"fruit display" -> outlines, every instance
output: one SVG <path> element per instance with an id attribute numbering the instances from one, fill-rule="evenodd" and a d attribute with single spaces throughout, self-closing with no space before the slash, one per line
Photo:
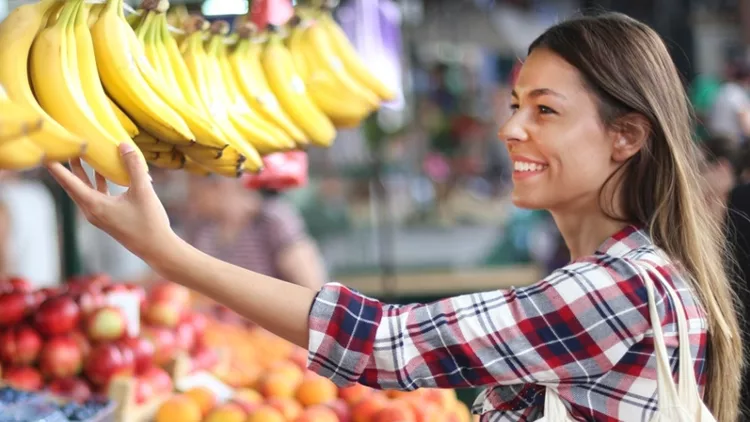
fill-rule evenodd
<path id="1" fill-rule="evenodd" d="M 123 0 L 110 0 L 94 5 L 82 0 L 43 0 L 15 8 L 0 25 L 0 42 L 7 47 L 0 50 L 0 103 L 4 110 L 0 123 L 0 168 L 21 169 L 34 167 L 45 161 L 64 161 L 78 156 L 111 182 L 125 186 L 130 184 L 116 147 L 123 142 L 136 146 L 140 157 L 154 167 L 230 177 L 261 172 L 264 167 L 263 157 L 311 146 L 330 147 L 339 128 L 353 128 L 395 95 L 360 58 L 328 9 L 296 7 L 294 19 L 282 25 L 256 25 L 240 18 L 232 30 L 228 22 L 219 20 L 210 24 L 202 17 L 171 11 L 167 0 L 143 0 L 136 12 L 126 17 Z"/>
<path id="2" fill-rule="evenodd" d="M 0 388 L 0 422 L 27 422 L 34 421 L 57 422 L 95 422 L 111 420 L 116 404 L 105 397 L 88 398 L 80 401 L 68 401 L 52 394 L 25 391 L 6 386 Z"/>
<path id="3" fill-rule="evenodd" d="M 204 345 L 205 318 L 189 309 L 190 294 L 188 290 L 175 284 L 164 282 L 157 283 L 148 292 L 141 286 L 130 284 L 113 284 L 105 274 L 71 279 L 60 287 L 32 290 L 24 280 L 17 278 L 0 281 L 0 356 L 2 383 L 24 391 L 46 391 L 77 403 L 84 403 L 97 393 L 108 395 L 114 380 L 123 378 L 133 385 L 135 405 L 147 402 L 151 397 L 170 395 L 174 388 L 170 365 L 179 356 L 184 356 L 190 364 L 188 371 L 212 369 L 219 361 L 218 353 Z M 110 304 L 108 298 L 119 292 L 131 292 L 137 300 L 135 309 L 140 317 L 140 331 L 136 334 L 130 333 L 128 317 L 121 307 Z"/>

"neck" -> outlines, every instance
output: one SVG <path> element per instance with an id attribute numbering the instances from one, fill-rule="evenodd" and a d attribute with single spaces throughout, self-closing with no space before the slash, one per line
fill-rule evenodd
<path id="1" fill-rule="evenodd" d="M 627 226 L 627 223 L 620 222 L 612 219 L 604 215 L 599 209 L 595 212 L 587 213 L 579 211 L 573 212 L 551 212 L 558 228 L 570 252 L 571 258 L 573 260 L 594 254 L 599 246 L 607 239 L 617 232 Z"/>

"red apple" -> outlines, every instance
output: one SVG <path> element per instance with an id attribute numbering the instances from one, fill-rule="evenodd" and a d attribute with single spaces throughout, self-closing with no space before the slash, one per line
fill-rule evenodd
<path id="1" fill-rule="evenodd" d="M 61 296 L 48 299 L 40 305 L 34 316 L 35 327 L 44 335 L 50 336 L 68 333 L 77 327 L 80 317 L 80 309 L 70 297 Z"/>
<path id="2" fill-rule="evenodd" d="M 144 320 L 151 324 L 168 328 L 175 328 L 181 319 L 184 308 L 176 302 L 163 299 L 159 299 L 154 301 L 148 299 L 146 302 L 143 316 Z"/>
<path id="3" fill-rule="evenodd" d="M 22 277 L 17 276 L 13 276 L 6 279 L 0 282 L 0 291 L 7 292 L 20 292 L 27 293 L 32 291 L 32 287 L 29 281 Z"/>
<path id="4" fill-rule="evenodd" d="M 196 335 L 196 337 L 203 337 L 205 331 L 208 324 L 208 319 L 204 314 L 197 312 L 187 312 L 183 317 L 183 321 L 191 324 L 192 325 Z"/>
<path id="5" fill-rule="evenodd" d="M 40 354 L 39 361 L 41 371 L 47 378 L 63 378 L 77 375 L 81 370 L 83 362 L 83 354 L 76 340 L 69 336 L 56 336 L 47 341 L 43 346 Z"/>
<path id="6" fill-rule="evenodd" d="M 135 380 L 135 400 L 136 404 L 142 404 L 152 397 L 154 396 L 154 390 L 152 385 L 149 379 L 144 379 L 138 376 Z"/>
<path id="7" fill-rule="evenodd" d="M 153 344 L 155 349 L 154 354 L 153 361 L 158 365 L 166 364 L 173 358 L 176 352 L 176 339 L 173 331 L 164 328 L 151 326 L 145 326 L 141 328 L 141 336 L 147 339 Z"/>
<path id="8" fill-rule="evenodd" d="M 91 388 L 85 380 L 77 377 L 67 377 L 69 378 L 64 378 L 52 380 L 47 386 L 47 389 L 55 395 L 78 402 L 83 402 L 89 399 L 92 394 Z"/>
<path id="9" fill-rule="evenodd" d="M 163 394 L 171 392 L 173 389 L 173 382 L 168 372 L 160 367 L 152 365 L 152 366 L 146 369 L 139 377 L 140 379 L 147 380 L 152 387 L 155 394 Z"/>
<path id="10" fill-rule="evenodd" d="M 78 344 L 79 348 L 84 359 L 88 358 L 91 348 L 91 343 L 81 331 L 75 330 L 69 336 Z"/>
<path id="11" fill-rule="evenodd" d="M 339 422 L 351 422 L 353 416 L 350 408 L 348 404 L 342 399 L 337 399 L 325 404 L 328 407 L 337 415 Z"/>
<path id="12" fill-rule="evenodd" d="M 17 366 L 6 368 L 4 372 L 4 379 L 7 384 L 20 390 L 33 391 L 40 390 L 43 386 L 43 379 L 40 373 L 34 368 L 27 366 Z"/>
<path id="13" fill-rule="evenodd" d="M 136 374 L 140 374 L 152 365 L 155 352 L 155 346 L 147 337 L 127 337 L 118 342 L 119 346 L 124 349 L 128 349 L 133 352 L 135 369 Z"/>
<path id="14" fill-rule="evenodd" d="M 196 349 L 191 355 L 191 372 L 200 371 L 207 371 L 213 369 L 219 362 L 219 355 L 215 350 L 204 345 Z"/>
<path id="15" fill-rule="evenodd" d="M 84 290 L 75 295 L 75 300 L 79 307 L 83 316 L 87 316 L 97 309 L 98 309 L 107 305 L 106 296 L 99 291 L 93 290 Z"/>
<path id="16" fill-rule="evenodd" d="M 175 332 L 176 342 L 178 350 L 189 352 L 194 348 L 196 341 L 196 337 L 194 329 L 192 325 L 186 322 L 182 322 L 178 324 Z"/>
<path id="17" fill-rule="evenodd" d="M 9 326 L 17 324 L 23 320 L 34 304 L 34 298 L 32 294 L 21 292 L 0 293 L 0 326 Z"/>
<path id="18" fill-rule="evenodd" d="M 42 347 L 42 341 L 41 337 L 34 329 L 24 324 L 8 328 L 0 334 L 0 359 L 7 363 L 14 365 L 29 365 L 35 362 L 39 354 Z"/>
<path id="19" fill-rule="evenodd" d="M 103 293 L 107 294 L 110 293 L 123 292 L 127 292 L 130 290 L 123 284 L 118 284 L 111 284 L 107 285 L 102 289 Z"/>
<path id="20" fill-rule="evenodd" d="M 129 376 L 133 374 L 133 361 L 128 362 L 127 354 L 114 344 L 110 343 L 104 343 L 96 346 L 92 349 L 85 363 L 84 372 L 90 381 L 97 386 L 106 386 L 112 378 L 119 375 Z"/>
<path id="21" fill-rule="evenodd" d="M 89 338 L 95 342 L 112 341 L 119 340 L 126 334 L 127 328 L 127 322 L 126 317 L 122 309 L 112 306 L 105 306 L 93 311 L 86 319 L 86 332 Z"/>
<path id="22" fill-rule="evenodd" d="M 165 300 L 174 302 L 186 308 L 190 303 L 190 290 L 183 286 L 172 282 L 165 281 L 153 286 L 149 292 L 148 296 L 150 300 L 156 301 Z"/>

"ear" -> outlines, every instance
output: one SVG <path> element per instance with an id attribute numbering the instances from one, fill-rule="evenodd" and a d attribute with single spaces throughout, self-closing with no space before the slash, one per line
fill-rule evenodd
<path id="1" fill-rule="evenodd" d="M 642 115 L 635 113 L 630 113 L 620 118 L 616 125 L 612 133 L 613 143 L 612 157 L 613 161 L 620 163 L 627 160 L 639 152 L 646 144 L 651 134 L 651 126 L 649 121 Z"/>

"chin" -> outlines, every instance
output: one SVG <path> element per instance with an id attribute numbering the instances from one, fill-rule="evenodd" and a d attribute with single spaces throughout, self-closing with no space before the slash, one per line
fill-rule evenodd
<path id="1" fill-rule="evenodd" d="M 513 205 L 519 208 L 531 210 L 540 210 L 547 209 L 547 202 L 540 198 L 536 195 L 531 195 L 520 192 L 518 190 L 514 189 L 511 194 L 511 198 Z"/>

